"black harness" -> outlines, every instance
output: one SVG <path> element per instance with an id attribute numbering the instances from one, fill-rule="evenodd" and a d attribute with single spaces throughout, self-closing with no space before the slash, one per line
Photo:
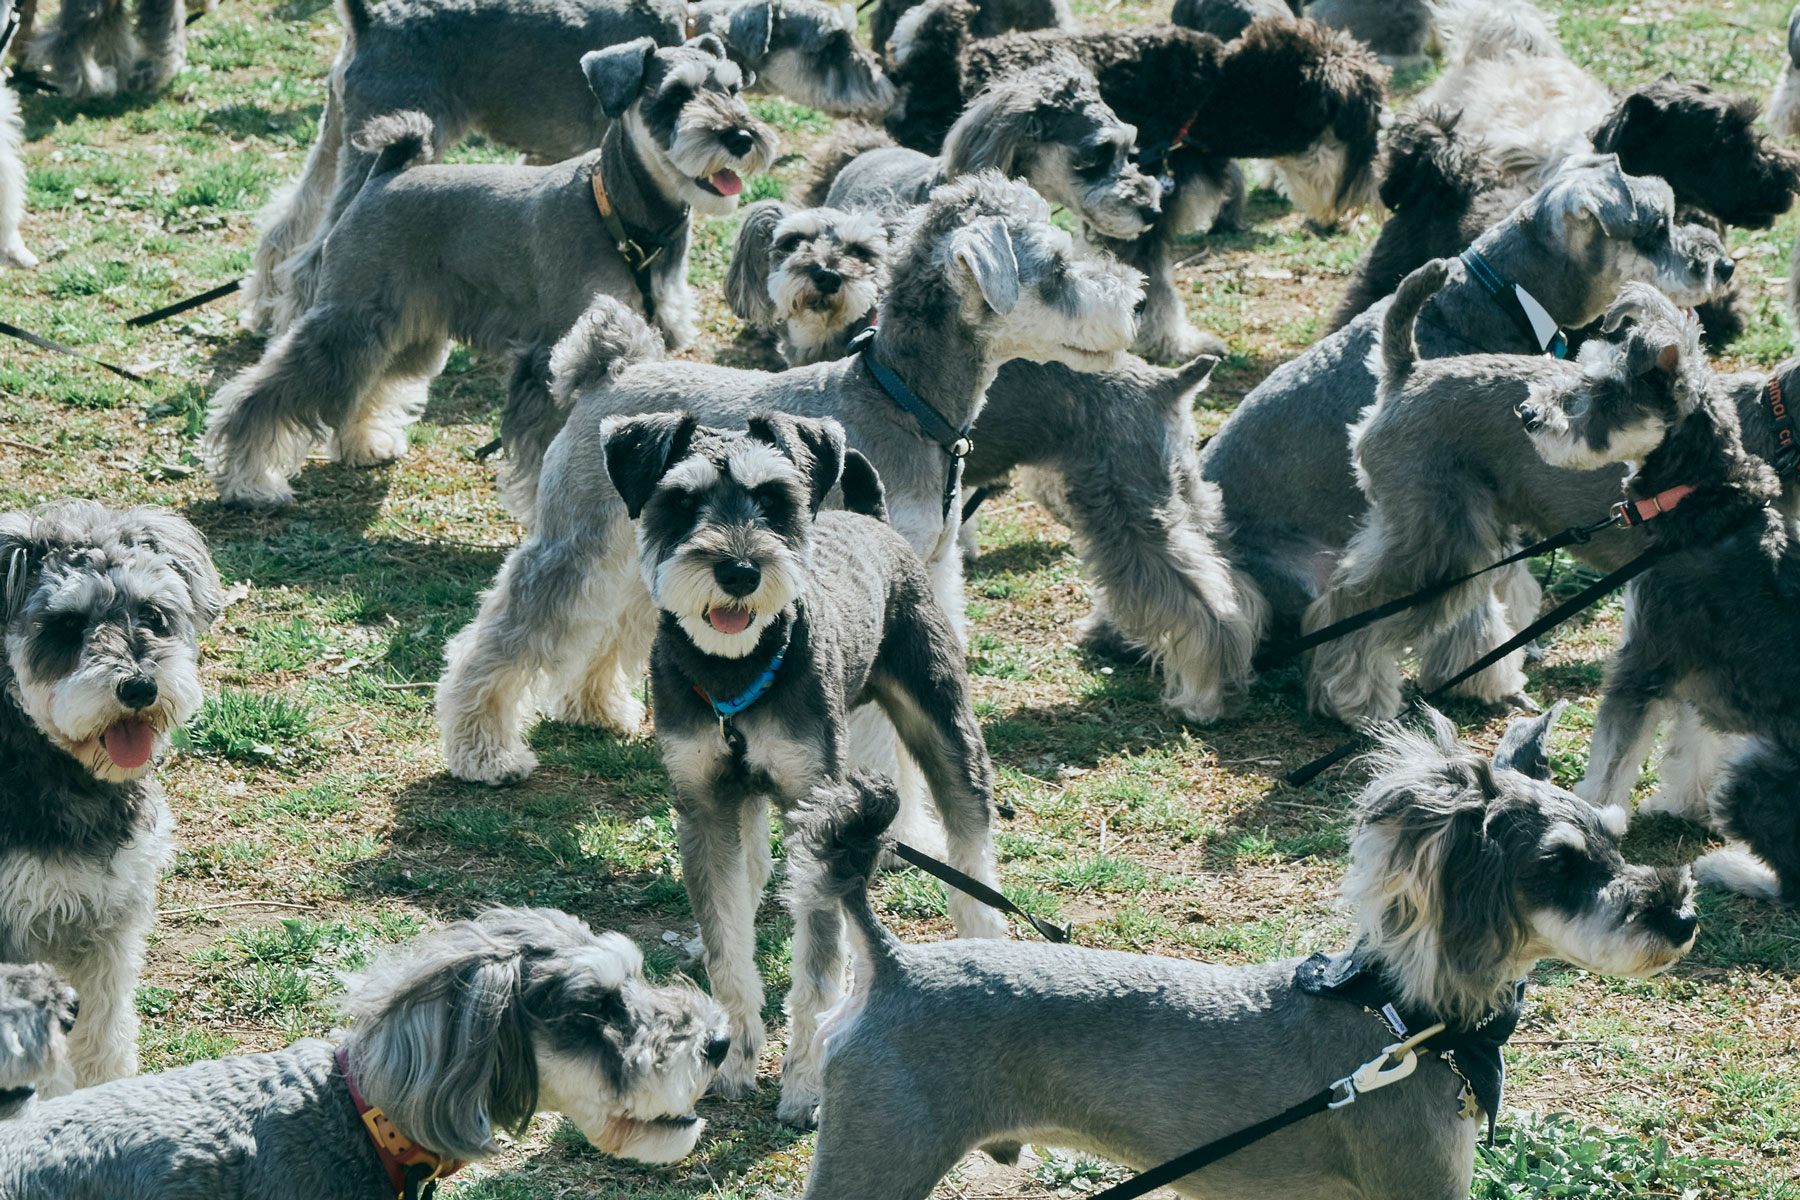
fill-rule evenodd
<path id="1" fill-rule="evenodd" d="M 910 389 L 896 373 L 876 359 L 872 345 L 878 327 L 872 324 L 848 342 L 849 352 L 860 354 L 863 364 L 877 384 L 894 402 L 914 419 L 922 436 L 938 444 L 946 453 L 948 465 L 942 500 L 942 518 L 949 521 L 960 487 L 964 460 L 972 451 L 972 422 L 958 428 Z"/>

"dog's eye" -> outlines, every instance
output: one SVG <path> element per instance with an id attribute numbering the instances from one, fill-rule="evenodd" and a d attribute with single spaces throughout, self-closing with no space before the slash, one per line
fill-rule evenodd
<path id="1" fill-rule="evenodd" d="M 88 623 L 85 615 L 78 613 L 56 613 L 46 617 L 43 622 L 43 636 L 47 639 L 65 645 L 79 645 L 84 637 Z"/>
<path id="2" fill-rule="evenodd" d="M 165 613 L 154 605 L 144 604 L 139 607 L 136 614 L 136 620 L 139 625 L 153 633 L 161 634 L 167 631 L 168 619 Z"/>
<path id="3" fill-rule="evenodd" d="M 765 484 L 751 490 L 751 497 L 759 509 L 768 517 L 775 517 L 788 513 L 791 503 L 791 496 L 786 488 L 778 484 Z"/>
<path id="4" fill-rule="evenodd" d="M 775 243 L 774 248 L 777 253 L 785 255 L 790 254 L 800 246 L 803 240 L 802 236 L 795 234 L 789 234 L 778 239 Z"/>
<path id="5" fill-rule="evenodd" d="M 845 247 L 845 254 L 864 262 L 875 262 L 878 253 L 871 247 L 858 244 L 851 244 Z"/>
<path id="6" fill-rule="evenodd" d="M 1545 867 L 1548 872 L 1559 879 L 1572 879 L 1586 872 L 1589 864 L 1586 855 L 1572 847 L 1565 847 L 1555 852 L 1545 863 Z"/>

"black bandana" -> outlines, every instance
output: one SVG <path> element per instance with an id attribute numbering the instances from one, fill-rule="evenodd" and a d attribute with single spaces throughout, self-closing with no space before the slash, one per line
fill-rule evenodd
<path id="1" fill-rule="evenodd" d="M 1473 1027 L 1450 1027 L 1423 1042 L 1419 1048 L 1441 1053 L 1464 1082 L 1487 1117 L 1489 1146 L 1493 1144 L 1495 1125 L 1502 1098 L 1505 1071 L 1502 1048 L 1515 1031 L 1521 1014 L 1526 981 L 1518 980 L 1511 1003 L 1490 1013 Z M 1427 1014 L 1400 1008 L 1396 990 L 1376 965 L 1367 962 L 1362 946 L 1334 955 L 1315 953 L 1296 969 L 1295 986 L 1305 994 L 1330 997 L 1358 1004 L 1383 1019 L 1397 1038 L 1403 1038 L 1438 1022 Z"/>

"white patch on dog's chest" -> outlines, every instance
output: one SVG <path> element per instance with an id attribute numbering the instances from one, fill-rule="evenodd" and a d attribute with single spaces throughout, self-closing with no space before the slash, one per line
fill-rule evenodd
<path id="1" fill-rule="evenodd" d="M 734 774 L 742 772 L 737 782 L 745 784 L 766 779 L 774 798 L 791 803 L 807 796 L 814 787 L 825 782 L 823 761 L 818 746 L 776 734 L 780 722 L 771 719 L 758 721 L 752 713 L 744 713 L 734 720 L 745 741 L 742 764 L 734 764 L 732 753 L 722 731 L 715 725 L 695 738 L 672 739 L 662 748 L 667 771 L 679 788 L 708 793 Z"/>
<path id="2" fill-rule="evenodd" d="M 174 857 L 173 822 L 167 806 L 159 799 L 151 799 L 151 823 L 104 863 L 73 856 L 49 857 L 27 851 L 16 851 L 0 857 L 0 922 L 39 943 L 58 941 L 60 926 L 105 927 L 120 924 L 151 905 L 158 876 Z"/>

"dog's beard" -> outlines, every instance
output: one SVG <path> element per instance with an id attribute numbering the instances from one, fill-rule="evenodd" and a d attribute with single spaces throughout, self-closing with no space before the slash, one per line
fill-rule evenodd
<path id="1" fill-rule="evenodd" d="M 1631 978 L 1645 978 L 1657 975 L 1679 961 L 1693 944 L 1695 934 L 1679 947 L 1656 933 L 1630 927 L 1620 901 L 1604 899 L 1597 908 L 1574 918 L 1548 910 L 1532 912 L 1530 921 L 1540 943 L 1541 957 L 1554 957 L 1595 973 Z"/>
<path id="2" fill-rule="evenodd" d="M 894 85 L 880 70 L 872 56 L 859 55 L 851 62 L 816 63 L 800 50 L 789 49 L 776 52 L 763 60 L 759 68 L 759 91 L 774 92 L 835 116 L 878 119 L 892 107 L 895 97 Z"/>
<path id="3" fill-rule="evenodd" d="M 1672 227 L 1668 244 L 1654 254 L 1647 254 L 1630 245 L 1622 247 L 1616 261 L 1619 278 L 1614 286 L 1604 292 L 1609 301 L 1626 282 L 1649 283 L 1679 307 L 1695 307 L 1722 296 L 1727 289 L 1718 282 L 1716 272 L 1720 256 L 1707 247 L 1694 245 L 1695 237 L 1682 235 L 1691 227 Z"/>
<path id="4" fill-rule="evenodd" d="M 556 1109 L 575 1124 L 591 1144 L 608 1154 L 649 1163 L 677 1162 L 692 1152 L 707 1124 L 691 1111 L 715 1073 L 697 1044 L 677 1062 L 663 1064 L 661 1074 L 639 1078 L 623 1096 L 612 1091 L 599 1065 L 576 1056 L 541 1050 L 537 1054 L 541 1104 Z"/>
<path id="5" fill-rule="evenodd" d="M 701 653 L 723 658 L 742 658 L 752 653 L 769 625 L 799 596 L 803 568 L 783 554 L 760 559 L 761 577 L 757 590 L 744 597 L 732 597 L 720 589 L 712 571 L 717 558 L 709 553 L 678 553 L 658 564 L 649 582 L 652 599 L 659 609 L 676 617 L 683 632 Z M 741 628 L 730 631 L 715 626 L 714 621 L 726 624 L 723 614 L 749 614 L 749 621 Z"/>
<path id="6" fill-rule="evenodd" d="M 1068 204 L 1094 231 L 1105 237 L 1123 239 L 1136 238 L 1152 225 L 1143 212 L 1146 205 L 1160 200 L 1160 187 L 1133 171 L 1130 175 L 1111 176 L 1074 192 L 1074 203 Z"/>
<path id="7" fill-rule="evenodd" d="M 725 216 L 733 213 L 747 177 L 767 171 L 776 156 L 777 144 L 770 130 L 746 115 L 740 119 L 718 110 L 724 106 L 708 105 L 706 94 L 685 106 L 666 154 L 667 167 L 679 181 L 676 188 L 680 200 L 702 215 Z M 719 144 L 717 136 L 722 119 L 750 132 L 755 142 L 749 152 L 741 156 L 732 155 Z"/>
<path id="8" fill-rule="evenodd" d="M 806 271 L 789 270 L 785 263 L 770 275 L 769 296 L 789 336 L 798 346 L 810 348 L 842 340 L 848 329 L 872 309 L 880 297 L 877 282 L 871 278 L 846 278 L 837 291 L 829 296 L 820 296 Z"/>
<path id="9" fill-rule="evenodd" d="M 16 654 L 13 663 L 22 705 L 34 725 L 56 746 L 77 760 L 90 775 L 105 782 L 120 783 L 139 778 L 153 770 L 156 761 L 168 748 L 170 730 L 186 722 L 200 707 L 202 696 L 194 649 L 182 644 L 158 660 L 158 697 L 156 703 L 144 709 L 129 709 L 118 701 L 115 689 L 121 677 L 117 662 L 84 659 L 72 673 L 52 681 L 35 681 L 20 671 Z"/>
<path id="10" fill-rule="evenodd" d="M 1116 368 L 1137 335 L 1135 310 L 1143 294 L 1141 274 L 1111 259 L 1089 259 L 1070 262 L 1066 274 L 1067 298 L 1060 303 L 1045 303 L 1034 286 L 1022 287 L 1012 312 L 997 315 L 984 307 L 989 316 L 982 333 L 990 359 L 996 363 L 1016 358 L 1039 362 L 1056 362 L 1087 372 Z"/>
<path id="11" fill-rule="evenodd" d="M 1667 423 L 1651 415 L 1609 431 L 1604 445 L 1596 446 L 1591 443 L 1583 425 L 1572 421 L 1559 399 L 1535 385 L 1528 394 L 1527 404 L 1533 407 L 1541 421 L 1540 427 L 1525 431 L 1533 449 L 1544 462 L 1552 467 L 1580 471 L 1596 470 L 1616 463 L 1640 463 L 1662 443 L 1667 433 Z"/>
<path id="12" fill-rule="evenodd" d="M 1294 205 L 1319 227 L 1333 228 L 1355 209 L 1366 204 L 1368 197 L 1344 194 L 1343 188 L 1348 165 L 1348 151 L 1335 135 L 1327 133 L 1302 153 L 1274 160 L 1284 189 Z"/>

